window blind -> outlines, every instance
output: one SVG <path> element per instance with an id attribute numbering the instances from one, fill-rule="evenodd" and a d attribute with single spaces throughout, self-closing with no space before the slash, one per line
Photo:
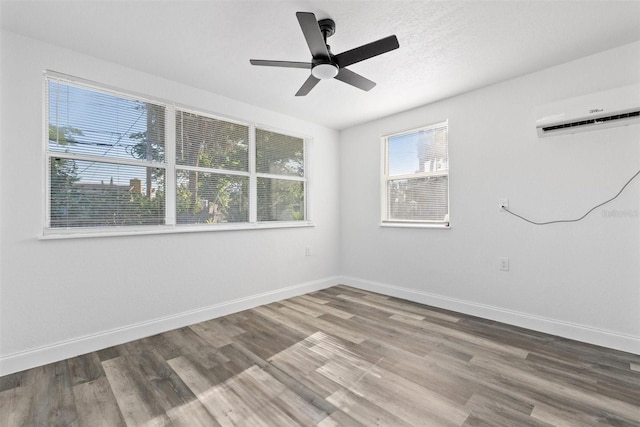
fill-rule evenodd
<path id="1" fill-rule="evenodd" d="M 178 110 L 176 114 L 176 122 L 177 224 L 244 222 L 249 222 L 249 165 L 248 158 L 249 136 L 249 126 L 202 115 Z"/>
<path id="2" fill-rule="evenodd" d="M 47 83 L 48 117 L 49 219 L 49 226 L 53 228 L 94 227 L 163 224 L 165 216 L 164 114 L 164 106 L 141 100 L 128 98 L 120 94 L 89 88 L 50 78 Z"/>
<path id="3" fill-rule="evenodd" d="M 248 160 L 249 126 L 222 120 L 194 113 L 190 113 L 178 110 L 176 114 L 176 164 L 181 165 L 248 172 Z"/>
<path id="4" fill-rule="evenodd" d="M 384 187 L 383 193 L 385 210 L 382 221 L 395 222 L 438 223 L 447 224 L 449 220 L 449 192 L 448 123 L 445 122 L 415 130 L 389 136 L 383 139 L 385 144 Z"/>
<path id="5" fill-rule="evenodd" d="M 305 219 L 305 199 L 304 144 L 304 139 L 256 128 L 256 158 L 257 180 L 257 221 L 297 221 Z"/>
<path id="6" fill-rule="evenodd" d="M 307 179 L 305 175 L 305 139 L 191 109 L 133 94 L 129 94 L 80 79 L 47 71 L 45 75 L 45 103 L 47 123 L 45 127 L 46 183 L 46 208 L 44 234 L 85 235 L 102 233 L 113 227 L 130 227 L 114 233 L 156 232 L 150 226 L 165 226 L 164 230 L 177 230 L 179 226 L 202 225 L 202 229 L 219 224 L 234 223 L 233 229 L 260 222 L 285 222 L 307 220 Z"/>

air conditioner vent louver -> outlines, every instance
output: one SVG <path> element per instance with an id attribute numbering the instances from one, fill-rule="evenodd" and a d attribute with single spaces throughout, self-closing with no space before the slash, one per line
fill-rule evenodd
<path id="1" fill-rule="evenodd" d="M 567 123 L 563 123 L 558 125 L 541 127 L 543 131 L 546 132 L 567 128 L 579 126 L 594 125 L 599 124 L 610 121 L 621 120 L 640 116 L 640 110 L 635 111 L 597 118 Z"/>
<path id="2" fill-rule="evenodd" d="M 640 85 L 636 84 L 569 99 L 544 106 L 539 109 L 536 124 L 538 136 L 543 137 L 598 130 L 603 129 L 640 123 Z"/>

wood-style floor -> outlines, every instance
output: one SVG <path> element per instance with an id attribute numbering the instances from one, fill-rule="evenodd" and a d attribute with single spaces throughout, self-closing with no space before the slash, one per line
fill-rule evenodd
<path id="1" fill-rule="evenodd" d="M 606 349 L 342 286 L 337 286 L 85 355 L 0 378 L 0 426 L 8 426 L 266 426 L 589 426 L 593 425 L 640 426 L 640 356 Z"/>

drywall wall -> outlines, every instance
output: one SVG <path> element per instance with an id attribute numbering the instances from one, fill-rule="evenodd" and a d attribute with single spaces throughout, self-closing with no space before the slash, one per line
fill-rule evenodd
<path id="1" fill-rule="evenodd" d="M 578 223 L 535 226 L 499 211 L 498 198 L 508 198 L 511 209 L 539 221 L 579 217 L 590 208 L 614 195 L 640 167 L 640 125 L 541 139 L 535 135 L 536 106 L 557 100 L 638 82 L 640 74 L 640 44 L 634 43 L 366 124 L 341 131 L 341 176 L 348 177 L 341 182 L 341 237 L 342 271 L 348 284 L 595 343 L 640 353 L 640 219 L 639 210 L 640 178 L 633 182 L 619 198 Z M 451 229 L 388 228 L 380 226 L 381 136 L 434 123 L 449 119 L 450 157 L 450 205 Z M 510 272 L 498 270 L 498 257 L 510 257 Z"/>
<path id="2" fill-rule="evenodd" d="M 2 106 L 0 215 L 1 251 L 0 325 L 0 374 L 80 353 L 180 325 L 330 285 L 339 271 L 338 237 L 339 225 L 338 194 L 338 133 L 333 130 L 237 102 L 226 98 L 4 31 L 1 38 Z M 38 240 L 43 224 L 44 177 L 43 142 L 43 72 L 45 68 L 130 91 L 169 100 L 226 116 L 312 137 L 309 171 L 312 227 L 297 228 L 55 240 Z M 304 256 L 306 246 L 311 247 L 311 257 Z"/>
<path id="3" fill-rule="evenodd" d="M 497 198 L 509 197 L 511 208 L 540 220 L 575 216 L 615 193 L 640 165 L 640 126 L 539 140 L 535 134 L 536 105 L 636 81 L 640 71 L 640 44 L 629 45 L 347 130 L 341 133 L 110 63 L 3 31 L 0 40 L 0 111 L 0 375 L 167 329 L 343 281 L 357 286 L 630 351 L 640 352 L 640 217 L 640 184 L 634 181 L 619 199 L 577 224 L 536 228 L 498 211 Z M 312 228 L 241 231 L 41 241 L 44 174 L 42 150 L 42 72 L 44 68 L 281 129 L 312 136 Z M 451 194 L 451 230 L 381 228 L 379 223 L 380 135 L 444 120 L 450 122 Z M 511 272 L 498 271 L 497 256 L 510 257 Z M 304 246 L 312 247 L 312 257 L 304 257 Z"/>

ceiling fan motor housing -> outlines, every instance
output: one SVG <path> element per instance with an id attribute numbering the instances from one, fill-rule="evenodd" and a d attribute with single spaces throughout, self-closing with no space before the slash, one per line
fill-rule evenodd
<path id="1" fill-rule="evenodd" d="M 326 45 L 329 56 L 327 59 L 321 58 L 314 58 L 312 61 L 312 67 L 311 74 L 318 79 L 330 79 L 336 76 L 339 71 L 338 67 L 332 59 L 332 55 L 330 51 L 330 46 Z M 327 38 L 332 36 L 335 32 L 335 22 L 331 19 L 322 19 L 318 21 L 318 26 L 323 37 L 325 44 L 326 44 Z"/>

